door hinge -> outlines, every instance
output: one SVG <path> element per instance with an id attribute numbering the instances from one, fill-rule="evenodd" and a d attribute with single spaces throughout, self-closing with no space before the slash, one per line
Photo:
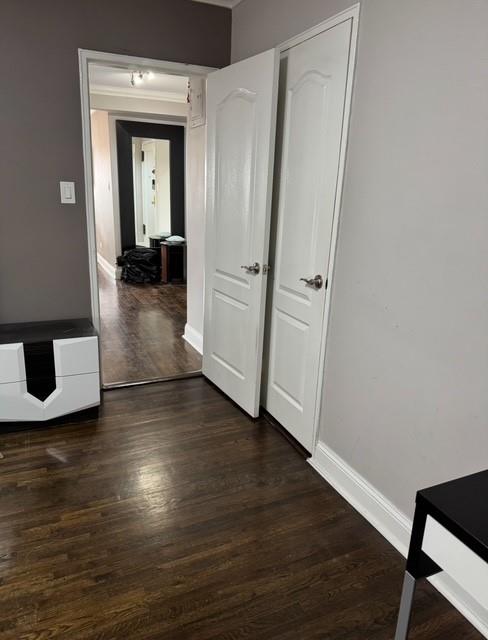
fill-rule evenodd
<path id="1" fill-rule="evenodd" d="M 146 235 L 146 224 L 143 223 L 142 227 L 143 231 L 143 235 Z"/>
<path id="2" fill-rule="evenodd" d="M 141 161 L 144 162 L 145 158 L 145 153 L 143 149 L 141 152 Z"/>

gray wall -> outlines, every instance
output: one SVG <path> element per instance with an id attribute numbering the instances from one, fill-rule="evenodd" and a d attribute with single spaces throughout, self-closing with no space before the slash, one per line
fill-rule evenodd
<path id="1" fill-rule="evenodd" d="M 84 48 L 213 66 L 222 66 L 228 63 L 230 55 L 231 12 L 226 9 L 187 0 L 68 0 L 1 0 L 0 55 L 2 62 L 2 87 L 0 101 L 0 137 L 3 151 L 0 163 L 0 322 L 16 322 L 90 315 L 90 311 L 78 63 L 78 48 Z M 59 180 L 75 180 L 77 184 L 77 205 L 59 205 Z"/>
<path id="2" fill-rule="evenodd" d="M 404 512 L 412 515 L 415 491 L 423 486 L 488 467 L 488 117 L 488 35 L 488 3 L 484 0 L 364 0 L 362 4 L 357 69 L 336 266 L 326 367 L 325 406 L 320 438 Z M 347 0 L 246 0 L 233 11 L 233 59 L 239 59 L 269 47 L 351 5 Z"/>

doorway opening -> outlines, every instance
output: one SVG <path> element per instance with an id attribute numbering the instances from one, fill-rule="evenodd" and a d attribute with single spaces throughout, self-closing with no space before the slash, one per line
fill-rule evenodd
<path id="1" fill-rule="evenodd" d="M 308 452 L 314 453 L 323 404 L 323 388 L 327 330 L 347 142 L 359 16 L 358 4 L 277 47 L 215 72 L 208 76 L 208 130 L 203 137 L 203 194 L 206 180 L 208 209 L 201 225 L 201 265 L 205 264 L 205 307 L 201 324 L 205 334 L 203 374 L 254 418 L 262 405 Z M 154 209 L 145 215 L 141 199 L 138 223 L 132 217 L 129 232 L 142 238 L 147 251 L 145 221 L 155 217 Z M 149 152 L 155 173 L 155 136 L 140 133 L 140 150 Z M 132 188 L 138 141 L 131 141 L 132 172 L 127 184 Z M 162 271 L 169 268 L 169 257 L 165 258 Z"/>
<path id="2" fill-rule="evenodd" d="M 187 234 L 187 223 L 192 226 L 187 204 L 195 205 L 195 198 L 203 195 L 189 170 L 193 164 L 185 155 L 194 151 L 187 133 L 192 114 L 187 102 L 192 68 L 177 71 L 172 64 L 80 51 L 80 60 L 84 122 L 84 141 L 93 322 L 100 334 L 102 382 L 104 388 L 144 383 L 197 375 L 201 373 L 201 347 L 191 336 L 199 334 L 188 321 L 188 297 L 199 299 L 199 278 L 187 278 L 188 255 L 193 250 L 199 255 L 198 236 L 193 247 L 192 236 Z M 197 69 L 201 78 L 207 70 Z"/>

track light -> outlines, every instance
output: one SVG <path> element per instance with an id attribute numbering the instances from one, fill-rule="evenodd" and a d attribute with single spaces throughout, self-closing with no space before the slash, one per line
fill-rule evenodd
<path id="1" fill-rule="evenodd" d="M 150 80 L 154 78 L 154 73 L 151 71 L 136 70 L 138 71 L 130 71 L 130 82 L 131 86 L 135 86 L 140 85 L 146 80 Z"/>

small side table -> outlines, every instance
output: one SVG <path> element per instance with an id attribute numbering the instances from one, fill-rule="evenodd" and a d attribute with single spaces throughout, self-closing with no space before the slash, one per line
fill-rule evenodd
<path id="1" fill-rule="evenodd" d="M 444 571 L 477 600 L 483 607 L 488 608 L 488 470 L 417 492 L 415 513 L 398 619 L 395 640 L 406 640 L 408 637 L 413 598 L 417 581 Z"/>
<path id="2" fill-rule="evenodd" d="M 161 281 L 163 284 L 172 283 L 177 283 L 182 284 L 186 283 L 187 276 L 186 271 L 186 242 L 182 243 L 174 243 L 163 241 L 161 244 Z"/>

